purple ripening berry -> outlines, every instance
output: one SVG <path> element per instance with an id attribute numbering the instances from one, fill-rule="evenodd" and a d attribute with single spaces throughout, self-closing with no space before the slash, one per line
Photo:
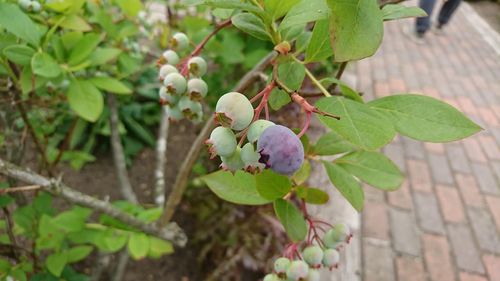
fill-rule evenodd
<path id="1" fill-rule="evenodd" d="M 278 173 L 286 175 L 291 175 L 300 168 L 304 160 L 304 149 L 302 143 L 295 133 L 285 126 L 277 125 L 266 128 L 258 140 L 257 145 L 257 150 L 261 156 L 259 161 L 264 164 L 269 168 Z"/>

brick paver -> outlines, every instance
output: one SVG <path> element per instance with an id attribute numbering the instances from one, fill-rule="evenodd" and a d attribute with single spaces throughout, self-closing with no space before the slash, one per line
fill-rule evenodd
<path id="1" fill-rule="evenodd" d="M 472 25 L 477 18 L 465 3 L 446 28 L 443 36 L 430 32 L 421 46 L 404 35 L 403 29 L 413 24 L 412 20 L 386 23 L 385 37 L 381 48 L 372 59 L 360 61 L 355 67 L 359 78 L 359 88 L 367 99 L 386 96 L 396 92 L 418 92 L 447 102 L 460 110 L 485 130 L 465 140 L 441 144 L 426 144 L 404 137 L 398 137 L 382 151 L 407 175 L 401 190 L 385 194 L 378 191 L 368 191 L 366 207 L 363 216 L 363 280 L 380 281 L 392 280 L 401 281 L 443 281 L 447 280 L 472 281 L 500 281 L 500 55 L 484 40 L 485 36 Z"/>

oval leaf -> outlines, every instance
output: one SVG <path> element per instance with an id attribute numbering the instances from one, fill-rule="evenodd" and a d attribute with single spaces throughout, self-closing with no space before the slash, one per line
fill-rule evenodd
<path id="1" fill-rule="evenodd" d="M 315 188 L 298 186 L 296 189 L 296 193 L 298 197 L 304 199 L 307 203 L 314 204 L 323 204 L 327 203 L 329 199 L 329 195 L 327 193 L 320 189 Z"/>
<path id="2" fill-rule="evenodd" d="M 413 17 L 424 17 L 428 15 L 425 11 L 418 7 L 410 7 L 404 6 L 400 4 L 387 4 L 382 8 L 383 18 L 384 21 L 394 20 L 399 19 Z"/>
<path id="3" fill-rule="evenodd" d="M 256 180 L 256 186 L 257 190 L 262 197 L 269 200 L 273 201 L 286 195 L 290 191 L 292 186 L 290 180 L 287 176 L 279 175 L 271 170 L 267 169 L 260 173 L 255 176 Z"/>
<path id="4" fill-rule="evenodd" d="M 148 257 L 155 258 L 159 258 L 165 254 L 169 254 L 174 252 L 174 249 L 171 243 L 154 237 L 149 237 L 150 246 L 148 254 Z"/>
<path id="5" fill-rule="evenodd" d="M 49 255 L 46 260 L 46 264 L 48 271 L 54 275 L 54 276 L 59 277 L 61 274 L 64 268 L 67 263 L 67 257 L 66 253 L 55 253 L 50 255 Z"/>
<path id="6" fill-rule="evenodd" d="M 95 77 L 88 80 L 97 87 L 101 89 L 112 93 L 119 94 L 131 94 L 132 92 L 125 84 L 116 79 L 109 77 Z"/>
<path id="7" fill-rule="evenodd" d="M 133 232 L 130 236 L 128 243 L 128 250 L 130 254 L 134 259 L 138 260 L 144 258 L 147 254 L 149 250 L 150 245 L 149 244 L 150 242 L 147 236 L 143 233 L 137 233 Z"/>
<path id="8" fill-rule="evenodd" d="M 294 5 L 286 15 L 283 20 L 280 24 L 279 29 L 281 31 L 293 27 L 297 25 L 301 25 L 318 20 L 327 18 L 328 14 L 328 7 L 324 0 L 301 0 L 298 4 Z"/>
<path id="9" fill-rule="evenodd" d="M 413 94 L 402 94 L 389 96 L 371 101 L 368 105 L 375 109 L 388 114 L 392 117 L 396 130 L 401 134 L 417 140 L 433 142 L 447 142 L 462 139 L 479 132 L 481 128 L 452 106 L 431 97 Z"/>
<path id="10" fill-rule="evenodd" d="M 101 40 L 100 35 L 93 33 L 87 33 L 76 43 L 69 56 L 68 63 L 71 67 L 79 64 L 85 60 L 95 49 Z"/>
<path id="11" fill-rule="evenodd" d="M 222 199 L 236 204 L 249 205 L 260 205 L 268 203 L 272 201 L 262 197 L 257 190 L 255 176 L 238 170 L 234 175 L 230 172 L 226 171 L 218 171 L 202 177 L 201 178 L 216 195 Z"/>
<path id="12" fill-rule="evenodd" d="M 302 213 L 298 210 L 296 206 L 291 203 L 283 199 L 279 199 L 274 202 L 274 209 L 277 216 L 281 222 L 285 229 L 291 240 L 295 242 L 301 241 L 305 239 L 307 232 L 307 225 Z"/>
<path id="13" fill-rule="evenodd" d="M 394 126 L 389 118 L 366 105 L 347 99 L 340 97 L 328 97 L 317 101 L 316 106 L 321 110 L 336 115 L 340 116 L 340 120 L 318 115 L 319 119 L 327 126 L 348 141 L 366 150 L 374 150 L 383 146 L 390 142 L 395 135 Z"/>
<path id="14" fill-rule="evenodd" d="M 328 58 L 333 55 L 333 51 L 330 44 L 329 37 L 329 24 L 328 20 L 320 20 L 322 21 L 317 21 L 314 27 L 311 39 L 308 46 L 306 50 L 305 59 L 306 62 L 315 62 L 324 60 Z"/>
<path id="15" fill-rule="evenodd" d="M 298 90 L 301 86 L 303 82 L 305 75 L 305 66 L 301 63 L 294 61 L 283 63 L 279 64 L 278 69 L 278 76 L 282 82 L 292 90 Z"/>
<path id="16" fill-rule="evenodd" d="M 30 64 L 32 56 L 33 56 L 35 52 L 36 51 L 31 48 L 25 45 L 12 45 L 8 47 L 7 47 L 3 50 L 3 54 L 11 61 L 17 64 L 23 65 L 27 65 Z"/>
<path id="17" fill-rule="evenodd" d="M 31 62 L 31 66 L 34 74 L 44 77 L 49 78 L 53 78 L 59 76 L 61 73 L 61 69 L 57 62 L 48 54 L 44 53 L 36 53 L 32 58 Z"/>
<path id="18" fill-rule="evenodd" d="M 355 178 L 339 165 L 324 161 L 323 163 L 329 178 L 332 183 L 335 187 L 343 196 L 357 211 L 361 211 L 363 209 L 364 201 L 364 193 L 359 182 Z"/>
<path id="19" fill-rule="evenodd" d="M 38 46 L 40 39 L 43 34 L 35 23 L 20 9 L 18 5 L 2 2 L 0 5 L 0 25 L 4 28 L 9 32 L 35 46 Z"/>
<path id="20" fill-rule="evenodd" d="M 346 155 L 334 161 L 348 172 L 349 172 L 361 180 L 375 187 L 385 190 L 395 190 L 399 188 L 404 179 L 403 175 L 399 169 L 391 160 L 381 153 L 377 152 L 361 151 L 357 151 Z"/>
<path id="21" fill-rule="evenodd" d="M 247 33 L 259 39 L 264 40 L 270 40 L 271 38 L 269 34 L 267 33 L 266 28 L 262 20 L 258 17 L 253 14 L 247 13 L 240 13 L 234 16 L 233 16 L 231 20 L 233 25 L 242 31 Z"/>
<path id="22" fill-rule="evenodd" d="M 317 155 L 333 155 L 346 152 L 352 151 L 356 149 L 354 145 L 350 143 L 343 138 L 337 133 L 332 131 L 321 136 L 316 143 L 313 148 L 313 153 Z"/>
<path id="23" fill-rule="evenodd" d="M 101 114 L 103 110 L 103 98 L 101 93 L 93 84 L 88 81 L 73 80 L 70 85 L 68 91 L 68 100 L 69 104 L 73 111 L 78 115 L 87 121 L 94 122 L 98 119 Z"/>
<path id="24" fill-rule="evenodd" d="M 77 246 L 66 251 L 67 258 L 67 262 L 70 263 L 76 262 L 81 260 L 88 256 L 92 251 L 93 248 L 90 246 Z"/>

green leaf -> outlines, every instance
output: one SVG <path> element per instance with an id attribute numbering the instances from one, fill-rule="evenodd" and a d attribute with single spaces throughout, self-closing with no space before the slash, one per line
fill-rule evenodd
<path id="1" fill-rule="evenodd" d="M 271 40 L 271 37 L 266 30 L 264 23 L 261 19 L 253 14 L 249 13 L 240 13 L 234 16 L 233 16 L 231 20 L 233 25 L 242 31 L 247 33 L 259 39 L 264 40 Z"/>
<path id="2" fill-rule="evenodd" d="M 54 0 L 52 1 L 46 1 L 45 6 L 57 12 L 69 14 L 71 14 L 75 13 L 80 10 L 83 5 L 85 2 L 85 0 Z"/>
<path id="3" fill-rule="evenodd" d="M 417 140 L 433 142 L 447 142 L 462 139 L 479 132 L 481 128 L 452 106 L 431 97 L 413 94 L 402 94 L 400 95 L 394 95 L 374 100 L 367 104 L 372 108 L 390 115 L 397 131 L 401 134 Z"/>
<path id="4" fill-rule="evenodd" d="M 31 59 L 35 52 L 33 49 L 25 45 L 13 45 L 6 47 L 3 51 L 3 53 L 7 59 L 8 59 L 16 64 L 23 65 L 29 65 L 31 61 Z"/>
<path id="5" fill-rule="evenodd" d="M 121 249 L 125 246 L 128 241 L 129 237 L 126 235 L 116 233 L 112 231 L 107 231 L 105 236 L 104 239 L 104 243 L 107 249 L 107 251 L 114 252 L 115 252 Z"/>
<path id="6" fill-rule="evenodd" d="M 298 186 L 296 189 L 296 193 L 298 197 L 304 199 L 307 203 L 320 205 L 323 204 L 327 203 L 329 199 L 329 195 L 321 189 L 308 187 Z"/>
<path id="7" fill-rule="evenodd" d="M 273 19 L 277 19 L 282 17 L 283 16 L 295 5 L 301 1 L 299 0 L 264 0 L 264 6 L 266 11 L 270 14 Z"/>
<path id="8" fill-rule="evenodd" d="M 144 10 L 144 6 L 140 0 L 116 0 L 116 2 L 126 15 L 130 17 L 136 17 L 138 13 L 142 10 Z"/>
<path id="9" fill-rule="evenodd" d="M 335 160 L 335 163 L 342 167 L 347 171 L 366 183 L 378 188 L 389 191 L 398 189 L 403 182 L 404 178 L 400 170 L 391 160 L 381 153 L 377 152 L 362 151 L 358 151 L 346 155 L 340 158 Z"/>
<path id="10" fill-rule="evenodd" d="M 2 2 L 4 3 L 0 3 L 0 26 L 4 28 L 9 32 L 35 46 L 38 46 L 40 40 L 43 34 L 36 24 L 20 9 L 18 5 Z"/>
<path id="11" fill-rule="evenodd" d="M 257 14 L 262 15 L 265 13 L 260 8 L 251 4 L 246 3 L 242 3 L 242 1 L 236 0 L 204 0 L 203 4 L 214 8 L 231 9 L 238 9 L 251 12 Z"/>
<path id="12" fill-rule="evenodd" d="M 129 130 L 133 132 L 142 141 L 150 146 L 154 146 L 156 141 L 153 134 L 147 129 L 143 126 L 145 125 L 136 121 L 132 116 L 124 114 L 121 119 Z"/>
<path id="13" fill-rule="evenodd" d="M 91 210 L 89 209 L 79 207 L 75 207 L 59 214 L 51 220 L 53 223 L 58 225 L 58 227 L 68 232 L 76 232 L 81 230 L 85 227 L 85 223 L 87 219 L 91 214 Z"/>
<path id="14" fill-rule="evenodd" d="M 149 237 L 150 246 L 148 254 L 149 257 L 154 258 L 159 258 L 164 255 L 166 254 L 170 254 L 174 252 L 174 248 L 173 248 L 172 244 L 166 241 L 153 237 Z"/>
<path id="15" fill-rule="evenodd" d="M 125 84 L 118 80 L 110 77 L 105 77 L 99 76 L 101 77 L 95 77 L 88 80 L 98 88 L 112 93 L 119 94 L 131 94 L 132 92 Z"/>
<path id="16" fill-rule="evenodd" d="M 311 165 L 309 160 L 305 160 L 299 170 L 295 172 L 293 176 L 292 177 L 293 182 L 298 185 L 302 184 L 309 178 L 311 170 Z"/>
<path id="17" fill-rule="evenodd" d="M 279 64 L 278 69 L 278 76 L 283 83 L 292 90 L 298 90 L 301 86 L 303 82 L 305 75 L 305 66 L 298 62 L 294 61 L 290 61 L 290 62 Z"/>
<path id="18" fill-rule="evenodd" d="M 362 103 L 364 103 L 364 101 L 360 94 L 348 85 L 342 81 L 334 77 L 329 77 L 325 78 L 320 81 L 322 85 L 327 89 L 330 85 L 335 84 L 339 85 L 341 92 L 343 96 L 349 99 Z"/>
<path id="19" fill-rule="evenodd" d="M 292 241 L 297 242 L 304 240 L 306 238 L 307 230 L 307 225 L 302 213 L 297 209 L 295 205 L 285 200 L 281 199 L 277 199 L 274 203 L 274 209 L 277 216 L 281 222 L 290 238 Z"/>
<path id="20" fill-rule="evenodd" d="M 13 198 L 8 195 L 1 195 L 0 198 L 0 208 L 6 207 L 8 205 L 14 202 L 14 198 Z"/>
<path id="21" fill-rule="evenodd" d="M 44 77 L 36 76 L 34 76 L 31 70 L 31 66 L 25 66 L 22 71 L 21 74 L 20 81 L 21 87 L 23 94 L 25 94 L 41 87 L 47 83 L 49 79 Z M 35 79 L 34 83 L 33 81 L 33 76 Z"/>
<path id="22" fill-rule="evenodd" d="M 350 174 L 343 168 L 336 164 L 333 164 L 329 162 L 323 161 L 324 166 L 327 172 L 329 178 L 332 183 L 336 188 L 343 196 L 357 211 L 361 211 L 363 207 L 364 203 L 364 193 L 361 187 L 359 182 Z"/>
<path id="23" fill-rule="evenodd" d="M 353 0 L 347 1 L 327 0 L 328 5 L 331 10 L 330 23 L 330 38 L 335 56 L 335 61 L 340 62 L 362 59 L 373 55 L 381 44 L 383 36 L 383 26 L 382 13 L 379 8 L 377 0 Z"/>
<path id="24" fill-rule="evenodd" d="M 273 201 L 284 196 L 291 190 L 292 186 L 290 179 L 286 176 L 280 175 L 271 170 L 267 169 L 260 173 L 255 176 L 256 182 L 256 186 L 257 190 L 262 197 L 269 200 Z"/>
<path id="25" fill-rule="evenodd" d="M 60 276 L 64 268 L 67 263 L 67 257 L 66 253 L 54 253 L 50 255 L 49 255 L 46 260 L 46 264 L 48 271 L 57 277 L 61 277 Z"/>
<path id="26" fill-rule="evenodd" d="M 337 133 L 349 142 L 358 146 L 366 150 L 374 150 L 387 144 L 392 140 L 395 135 L 395 131 L 390 119 L 384 115 L 372 109 L 367 105 L 356 102 L 340 97 L 330 97 L 319 100 L 315 105 L 321 110 L 335 115 L 340 116 L 340 120 L 320 115 L 317 116 L 325 125 Z"/>
<path id="27" fill-rule="evenodd" d="M 298 4 L 294 5 L 286 15 L 281 23 L 280 22 L 279 29 L 281 31 L 290 28 L 296 25 L 301 25 L 305 23 L 311 22 L 327 18 L 328 16 L 328 7 L 325 2 L 325 0 L 301 0 Z"/>
<path id="28" fill-rule="evenodd" d="M 89 57 L 92 66 L 102 65 L 107 63 L 117 58 L 119 54 L 123 51 L 117 48 L 105 48 L 97 47 L 94 52 L 93 51 Z"/>
<path id="29" fill-rule="evenodd" d="M 418 7 L 409 7 L 398 4 L 387 4 L 382 8 L 383 20 L 386 21 L 412 17 L 424 17 L 428 15 L 425 11 Z"/>
<path id="30" fill-rule="evenodd" d="M 89 56 L 95 49 L 100 42 L 101 38 L 99 34 L 91 33 L 87 33 L 76 43 L 71 52 L 69 56 L 68 63 L 71 67 L 79 64 L 89 57 Z"/>
<path id="31" fill-rule="evenodd" d="M 90 246 L 78 246 L 70 249 L 66 251 L 67 259 L 67 263 L 73 263 L 82 260 L 88 256 L 91 253 L 93 248 Z"/>
<path id="32" fill-rule="evenodd" d="M 69 104 L 73 111 L 78 115 L 87 121 L 94 122 L 98 119 L 101 114 L 103 110 L 104 103 L 103 98 L 101 93 L 92 83 L 88 81 L 72 80 L 68 90 L 68 100 Z"/>
<path id="33" fill-rule="evenodd" d="M 234 175 L 230 172 L 226 171 L 218 171 L 202 177 L 201 178 L 216 195 L 222 199 L 236 204 L 249 205 L 261 205 L 269 203 L 271 201 L 260 196 L 257 190 L 255 176 L 238 170 Z"/>
<path id="34" fill-rule="evenodd" d="M 332 131 L 321 136 L 313 147 L 312 152 L 317 155 L 333 155 L 347 152 L 355 150 L 357 148 L 353 144 L 347 141 L 337 133 Z"/>
<path id="35" fill-rule="evenodd" d="M 305 57 L 305 62 L 315 62 L 322 61 L 328 58 L 333 55 L 333 51 L 329 39 L 329 24 L 328 20 L 321 20 L 316 22 L 313 31 L 309 44 L 306 50 Z"/>
<path id="36" fill-rule="evenodd" d="M 272 109 L 277 111 L 278 110 L 285 105 L 286 105 L 291 102 L 291 99 L 289 94 L 282 90 L 275 88 L 274 88 L 271 93 L 268 100 L 269 104 Z"/>
<path id="37" fill-rule="evenodd" d="M 144 258 L 147 254 L 149 250 L 150 244 L 149 246 L 150 241 L 147 236 L 143 233 L 137 233 L 133 232 L 130 236 L 128 243 L 128 250 L 132 257 L 136 260 L 138 260 Z"/>
<path id="38" fill-rule="evenodd" d="M 78 31 L 88 31 L 92 30 L 92 28 L 84 19 L 79 16 L 75 14 L 70 14 L 72 15 L 67 15 L 64 20 L 60 23 L 60 26 L 66 29 Z"/>
<path id="39" fill-rule="evenodd" d="M 44 77 L 49 78 L 53 78 L 59 76 L 61 73 L 61 69 L 59 65 L 49 54 L 45 53 L 36 53 L 32 58 L 31 62 L 31 66 L 34 74 Z"/>

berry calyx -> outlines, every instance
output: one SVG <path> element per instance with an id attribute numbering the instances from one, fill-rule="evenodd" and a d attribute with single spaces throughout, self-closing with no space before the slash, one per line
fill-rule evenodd
<path id="1" fill-rule="evenodd" d="M 326 249 L 324 252 L 324 254 L 322 262 L 323 265 L 331 270 L 331 269 L 339 267 L 338 266 L 338 264 L 340 260 L 340 255 L 338 251 L 334 249 Z"/>
<path id="2" fill-rule="evenodd" d="M 221 162 L 222 160 L 221 167 L 222 169 L 227 170 L 234 172 L 236 171 L 244 168 L 244 163 L 241 159 L 241 148 L 237 146 L 236 150 L 231 156 L 227 157 L 221 156 Z"/>
<path id="3" fill-rule="evenodd" d="M 236 137 L 231 129 L 223 127 L 216 127 L 212 132 L 209 139 L 205 142 L 208 146 L 208 149 L 212 159 L 217 155 L 224 157 L 228 157 L 234 154 L 236 150 L 237 144 Z"/>
<path id="4" fill-rule="evenodd" d="M 313 268 L 319 268 L 321 265 L 323 258 L 323 251 L 320 247 L 316 245 L 312 245 L 304 249 L 303 254 L 304 261 L 305 261 Z"/>
<path id="5" fill-rule="evenodd" d="M 160 60 L 161 63 L 165 63 L 167 64 L 174 65 L 178 64 L 180 59 L 178 55 L 175 51 L 171 50 L 167 50 L 162 54 L 162 58 Z"/>
<path id="6" fill-rule="evenodd" d="M 177 95 L 184 94 L 186 90 L 187 86 L 187 84 L 186 80 L 181 74 L 177 73 L 169 73 L 165 78 L 163 82 L 167 90 L 167 92 L 173 95 Z"/>
<path id="7" fill-rule="evenodd" d="M 278 173 L 286 175 L 291 175 L 300 168 L 304 160 L 304 148 L 299 138 L 295 134 L 295 133 L 285 126 L 278 125 L 274 125 L 265 129 L 259 138 L 257 144 L 257 150 L 261 156 L 259 162 L 265 164 L 267 168 L 269 168 Z"/>
<path id="8" fill-rule="evenodd" d="M 259 163 L 260 155 L 260 154 L 255 151 L 253 144 L 249 143 L 246 143 L 241 150 L 241 158 L 245 165 L 244 167 L 247 171 L 252 173 L 256 172 L 261 171 L 265 168 L 265 164 Z"/>
<path id="9" fill-rule="evenodd" d="M 166 87 L 162 86 L 159 91 L 160 104 L 163 105 L 172 105 L 176 104 L 179 100 L 179 96 L 174 96 L 168 93 Z"/>
<path id="10" fill-rule="evenodd" d="M 249 128 L 247 134 L 247 138 L 250 143 L 255 143 L 259 138 L 264 130 L 269 127 L 273 125 L 276 125 L 272 122 L 264 119 L 259 119 L 252 123 Z"/>
<path id="11" fill-rule="evenodd" d="M 308 275 L 309 270 L 309 266 L 305 262 L 300 260 L 292 261 L 286 273 L 286 275 L 289 280 L 296 281 L 305 281 Z"/>
<path id="12" fill-rule="evenodd" d="M 207 70 L 207 64 L 205 60 L 201 57 L 193 57 L 188 60 L 188 69 L 189 71 L 193 76 L 200 77 L 206 74 Z"/>
<path id="13" fill-rule="evenodd" d="M 252 120 L 254 115 L 254 111 L 252 106 L 249 100 L 245 96 L 240 93 L 236 92 L 231 92 L 222 96 L 218 101 L 216 105 L 215 114 L 215 120 L 223 126 L 239 131 L 245 129 L 250 124 Z"/>
<path id="14" fill-rule="evenodd" d="M 172 47 L 179 51 L 185 50 L 189 45 L 189 40 L 185 33 L 177 32 L 179 33 L 175 33 L 172 37 L 171 42 Z"/>
<path id="15" fill-rule="evenodd" d="M 187 92 L 191 100 L 200 101 L 207 95 L 208 89 L 206 82 L 201 79 L 197 78 L 191 78 L 187 83 Z"/>

